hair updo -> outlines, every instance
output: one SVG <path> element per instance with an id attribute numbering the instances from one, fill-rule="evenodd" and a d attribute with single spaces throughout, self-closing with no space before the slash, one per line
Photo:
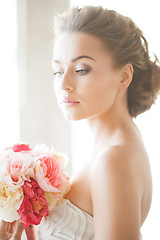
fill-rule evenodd
<path id="1" fill-rule="evenodd" d="M 97 37 L 102 41 L 113 58 L 116 67 L 121 67 L 128 63 L 132 64 L 134 70 L 133 77 L 132 81 L 128 88 L 128 93 L 127 97 L 128 103 L 128 109 L 131 116 L 134 117 L 147 110 L 148 110 L 155 101 L 160 90 L 160 69 L 159 62 L 156 56 L 154 62 L 149 58 L 148 44 L 142 32 L 135 24 L 131 19 L 120 14 L 112 10 L 105 9 L 100 6 L 99 7 L 89 6 L 85 6 L 81 8 L 75 6 L 67 12 L 61 15 L 58 15 L 55 19 L 55 31 L 56 35 L 65 32 L 80 32 L 89 34 L 93 35 Z"/>

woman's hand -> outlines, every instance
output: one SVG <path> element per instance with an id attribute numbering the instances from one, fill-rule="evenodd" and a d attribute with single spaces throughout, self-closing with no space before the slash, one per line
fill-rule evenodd
<path id="1" fill-rule="evenodd" d="M 0 240 L 10 240 L 12 237 L 12 240 L 21 240 L 22 232 L 23 234 L 24 227 L 23 223 L 21 223 L 17 221 L 12 222 L 10 223 L 11 222 L 6 222 L 2 220 L 0 222 Z"/>

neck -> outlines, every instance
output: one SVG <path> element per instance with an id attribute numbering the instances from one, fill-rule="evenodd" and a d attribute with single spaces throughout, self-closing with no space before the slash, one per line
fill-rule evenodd
<path id="1" fill-rule="evenodd" d="M 104 146 L 106 146 L 112 143 L 113 142 L 115 143 L 121 136 L 122 130 L 124 130 L 127 126 L 131 126 L 131 124 L 133 124 L 132 118 L 129 114 L 127 109 L 118 108 L 114 109 L 112 109 L 106 113 L 101 114 L 97 116 L 95 116 L 86 120 L 91 132 L 93 141 L 93 147 L 94 149 L 98 149 Z"/>

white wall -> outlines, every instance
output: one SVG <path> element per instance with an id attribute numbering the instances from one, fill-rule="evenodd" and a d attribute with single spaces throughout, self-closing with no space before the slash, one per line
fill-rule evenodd
<path id="1" fill-rule="evenodd" d="M 62 12 L 69 7 L 69 1 L 65 0 L 46 0 L 48 1 L 40 0 L 18 0 L 18 58 L 20 93 L 20 140 L 31 144 L 32 146 L 39 143 L 44 143 L 49 147 L 53 146 L 56 150 L 67 153 L 70 157 L 70 150 L 71 146 L 70 141 L 70 124 L 64 120 L 57 105 L 53 89 L 53 78 L 51 64 L 53 49 L 53 17 L 56 12 Z M 71 161 L 70 163 L 69 169 L 71 169 Z"/>

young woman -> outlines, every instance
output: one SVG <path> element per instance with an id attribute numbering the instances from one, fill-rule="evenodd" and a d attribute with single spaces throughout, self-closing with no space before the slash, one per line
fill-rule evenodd
<path id="1" fill-rule="evenodd" d="M 61 16 L 57 17 L 55 22 L 56 38 L 53 60 L 55 80 L 54 85 L 59 105 L 66 119 L 74 121 L 85 119 L 90 127 L 94 144 L 90 159 L 77 176 L 71 180 L 71 189 L 53 213 L 41 223 L 38 234 L 40 240 L 54 239 L 97 240 L 141 240 L 140 229 L 146 218 L 150 209 L 152 194 L 152 182 L 148 157 L 139 131 L 133 122 L 133 118 L 149 109 L 154 102 L 160 89 L 160 69 L 157 58 L 154 63 L 150 60 L 147 42 L 141 31 L 130 18 L 121 15 L 114 11 L 108 10 L 101 7 L 86 6 L 82 8 L 73 8 Z M 1 233 L 9 234 L 12 230 L 11 224 L 2 222 L 1 227 Z M 19 239 L 22 231 L 21 224 L 17 224 L 17 230 L 17 239 Z M 0 239 L 11 239 L 1 237 Z"/>

